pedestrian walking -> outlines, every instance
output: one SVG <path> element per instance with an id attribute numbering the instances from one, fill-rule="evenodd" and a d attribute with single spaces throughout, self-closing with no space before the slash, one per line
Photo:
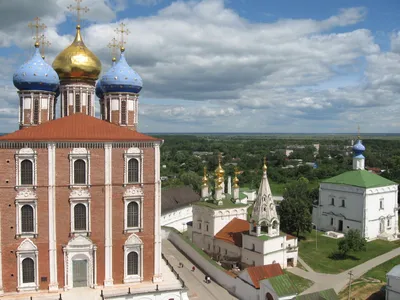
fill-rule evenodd
<path id="1" fill-rule="evenodd" d="M 209 277 L 208 274 L 206 278 L 207 284 L 211 283 L 210 275 Z"/>
<path id="2" fill-rule="evenodd" d="M 195 268 L 196 270 L 195 266 L 192 266 L 192 272 L 195 272 Z"/>

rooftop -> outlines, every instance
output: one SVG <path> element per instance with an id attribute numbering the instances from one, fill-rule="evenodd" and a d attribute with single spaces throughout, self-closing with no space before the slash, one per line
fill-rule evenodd
<path id="1" fill-rule="evenodd" d="M 320 183 L 325 183 L 338 184 L 354 186 L 364 188 L 370 188 L 387 186 L 394 185 L 398 184 L 378 175 L 368 171 L 364 170 L 353 170 L 341 174 L 337 176 L 324 180 Z"/>
<path id="2" fill-rule="evenodd" d="M 400 277 L 400 265 L 397 265 L 393 267 L 387 274 L 389 276 Z"/>
<path id="3" fill-rule="evenodd" d="M 255 288 L 259 289 L 261 285 L 258 283 L 262 280 L 271 278 L 277 276 L 284 275 L 284 273 L 280 265 L 280 264 L 275 263 L 275 264 L 256 266 L 246 268 L 245 272 L 246 271 L 247 271 L 252 281 Z"/>
<path id="4" fill-rule="evenodd" d="M 331 289 L 321 291 L 308 294 L 300 295 L 299 295 L 294 299 L 299 300 L 337 300 L 339 299 L 335 291 L 331 287 Z"/>
<path id="5" fill-rule="evenodd" d="M 0 141 L 11 141 L 15 142 L 20 141 L 46 141 L 59 142 L 57 141 L 102 142 L 125 141 L 127 142 L 136 141 L 158 141 L 160 140 L 146 135 L 114 124 L 82 113 L 77 113 L 72 115 L 43 123 L 37 126 L 28 127 L 0 137 Z"/>
<path id="6" fill-rule="evenodd" d="M 200 197 L 193 189 L 187 186 L 182 187 L 175 187 L 166 189 L 162 189 L 161 194 L 161 198 L 162 202 L 161 207 L 161 212 L 164 213 L 180 208 L 195 202 L 199 201 Z"/>
<path id="7" fill-rule="evenodd" d="M 200 201 L 192 204 L 196 205 L 208 207 L 212 209 L 216 209 L 235 208 L 243 208 L 248 206 L 248 204 L 238 203 L 237 204 L 231 201 L 231 197 L 229 194 L 225 194 L 226 198 L 220 200 L 224 203 L 222 205 L 218 205 L 214 203 L 214 199 L 207 200 L 203 201 Z"/>
<path id="8" fill-rule="evenodd" d="M 277 276 L 269 278 L 268 280 L 275 291 L 279 297 L 282 297 L 291 295 L 295 295 L 299 292 L 298 291 L 296 287 L 290 279 L 288 275 L 284 273 L 284 275 Z"/>
<path id="9" fill-rule="evenodd" d="M 248 221 L 236 218 L 234 218 L 219 231 L 215 236 L 215 238 L 234 244 L 239 247 L 242 247 L 242 233 L 250 231 L 249 230 L 250 226 Z"/>

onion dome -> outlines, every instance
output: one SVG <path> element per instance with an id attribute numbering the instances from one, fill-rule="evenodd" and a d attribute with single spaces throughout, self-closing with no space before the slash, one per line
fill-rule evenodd
<path id="1" fill-rule="evenodd" d="M 355 158 L 357 156 L 363 156 L 363 152 L 365 151 L 365 147 L 362 143 L 360 139 L 358 139 L 356 144 L 354 145 L 352 149 L 354 153 Z"/>
<path id="2" fill-rule="evenodd" d="M 114 92 L 140 93 L 143 85 L 142 79 L 137 72 L 134 71 L 128 64 L 125 58 L 124 54 L 124 50 L 122 47 L 120 59 L 109 71 L 105 73 L 101 80 L 101 85 L 105 93 Z"/>
<path id="3" fill-rule="evenodd" d="M 58 74 L 61 80 L 76 79 L 97 80 L 99 75 L 101 71 L 101 63 L 99 59 L 86 47 L 82 39 L 80 31 L 80 27 L 81 26 L 77 25 L 76 30 L 76 35 L 75 39 L 72 44 L 62 51 L 55 59 L 53 63 L 53 67 Z"/>
<path id="4" fill-rule="evenodd" d="M 96 83 L 95 90 L 96 96 L 101 99 L 102 97 L 103 99 L 104 94 L 103 90 L 101 86 L 101 82 L 99 79 Z"/>
<path id="5" fill-rule="evenodd" d="M 20 90 L 39 90 L 51 92 L 55 92 L 59 85 L 59 78 L 57 74 L 51 66 L 44 61 L 40 53 L 39 49 L 39 45 L 37 42 L 35 45 L 35 52 L 31 59 L 26 62 L 14 73 L 13 78 L 13 82 L 15 87 Z"/>

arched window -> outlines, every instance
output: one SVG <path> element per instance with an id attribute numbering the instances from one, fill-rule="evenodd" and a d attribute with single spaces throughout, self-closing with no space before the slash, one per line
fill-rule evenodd
<path id="1" fill-rule="evenodd" d="M 81 107 L 80 94 L 76 94 L 75 97 L 75 112 L 77 113 L 81 112 Z"/>
<path id="2" fill-rule="evenodd" d="M 33 183 L 33 164 L 31 160 L 26 159 L 21 162 L 21 184 L 24 185 L 32 185 Z"/>
<path id="3" fill-rule="evenodd" d="M 128 204 L 127 211 L 127 227 L 138 227 L 139 225 L 139 206 L 137 202 L 131 202 Z"/>
<path id="4" fill-rule="evenodd" d="M 126 125 L 127 117 L 127 105 L 126 100 L 123 100 L 121 103 L 121 123 L 122 125 Z"/>
<path id="5" fill-rule="evenodd" d="M 74 183 L 77 184 L 85 184 L 86 182 L 86 166 L 85 161 L 81 160 L 83 159 L 79 159 L 74 162 Z"/>
<path id="6" fill-rule="evenodd" d="M 37 96 L 35 96 L 33 102 L 33 109 L 34 107 L 33 116 L 33 123 L 35 124 L 39 124 L 39 97 Z"/>
<path id="7" fill-rule="evenodd" d="M 24 205 L 21 209 L 21 232 L 23 233 L 34 232 L 34 212 L 32 206 L 28 205 Z"/>
<path id="8" fill-rule="evenodd" d="M 30 258 L 25 258 L 22 262 L 22 282 L 25 283 L 30 283 L 35 282 L 35 270 L 34 261 Z"/>
<path id="9" fill-rule="evenodd" d="M 86 230 L 86 206 L 82 204 L 76 204 L 74 208 L 74 230 L 78 231 L 79 230 Z"/>
<path id="10" fill-rule="evenodd" d="M 266 296 L 266 298 L 264 299 L 269 300 L 274 300 L 273 296 L 269 293 L 267 293 Z"/>
<path id="11" fill-rule="evenodd" d="M 88 94 L 88 115 L 91 116 L 92 108 L 91 98 L 91 94 Z"/>
<path id="12" fill-rule="evenodd" d="M 127 275 L 138 275 L 138 256 L 137 252 L 130 252 L 127 257 Z"/>
<path id="13" fill-rule="evenodd" d="M 133 158 L 128 161 L 128 183 L 132 183 L 139 182 L 139 171 L 138 160 L 137 160 Z"/>

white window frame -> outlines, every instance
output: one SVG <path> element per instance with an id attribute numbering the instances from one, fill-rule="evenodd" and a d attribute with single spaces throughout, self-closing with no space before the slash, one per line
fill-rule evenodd
<path id="1" fill-rule="evenodd" d="M 70 231 L 71 235 L 80 234 L 85 234 L 90 237 L 91 231 L 91 222 L 90 203 L 91 197 L 90 192 L 86 189 L 76 189 L 71 192 L 69 197 L 70 207 Z M 83 204 L 86 208 L 86 230 L 75 230 L 74 217 L 74 209 L 77 204 Z"/>
<path id="2" fill-rule="evenodd" d="M 142 232 L 143 228 L 143 204 L 144 194 L 142 189 L 137 187 L 131 187 L 124 192 L 123 200 L 124 202 L 124 233 Z M 139 212 L 138 213 L 139 221 L 138 223 L 138 227 L 128 227 L 128 205 L 132 202 L 136 202 L 138 205 Z"/>
<path id="3" fill-rule="evenodd" d="M 15 199 L 16 213 L 16 238 L 36 238 L 38 234 L 37 211 L 37 195 L 33 190 L 29 189 L 25 189 L 19 191 Z M 22 221 L 21 223 L 22 217 L 21 210 L 24 205 L 29 205 L 33 208 L 34 226 L 34 232 L 24 233 L 22 231 Z"/>
<path id="4" fill-rule="evenodd" d="M 143 150 L 134 147 L 132 148 L 127 149 L 129 150 L 124 151 L 124 187 L 129 184 L 141 184 L 139 185 L 143 186 Z M 138 182 L 130 183 L 128 181 L 128 161 L 133 158 L 138 161 Z"/>
<path id="5" fill-rule="evenodd" d="M 74 188 L 75 187 L 90 187 L 90 178 L 91 180 L 90 171 L 90 151 L 89 151 L 85 148 L 73 148 L 73 150 L 69 153 L 70 167 L 70 187 Z M 74 179 L 74 165 L 75 161 L 80 159 L 85 162 L 85 184 L 75 184 Z"/>
<path id="6" fill-rule="evenodd" d="M 29 187 L 37 188 L 37 152 L 34 150 L 30 148 L 23 148 L 21 149 L 16 151 L 15 157 L 16 169 L 16 188 Z M 32 184 L 30 185 L 22 185 L 21 182 L 21 162 L 25 160 L 30 160 L 32 163 L 32 168 L 33 172 L 32 176 Z"/>
<path id="7" fill-rule="evenodd" d="M 17 291 L 31 291 L 38 290 L 39 287 L 38 252 L 36 245 L 29 239 L 25 239 L 20 245 L 16 251 L 17 259 Z M 23 283 L 23 276 L 22 261 L 26 258 L 31 258 L 34 262 L 35 274 L 35 278 L 34 282 L 30 283 Z"/>
<path id="8" fill-rule="evenodd" d="M 133 233 L 129 237 L 125 243 L 124 248 L 124 283 L 128 283 L 141 282 L 143 281 L 143 243 L 139 237 Z M 136 252 L 138 255 L 138 274 L 136 275 L 128 275 L 127 262 L 128 254 L 132 252 Z"/>

